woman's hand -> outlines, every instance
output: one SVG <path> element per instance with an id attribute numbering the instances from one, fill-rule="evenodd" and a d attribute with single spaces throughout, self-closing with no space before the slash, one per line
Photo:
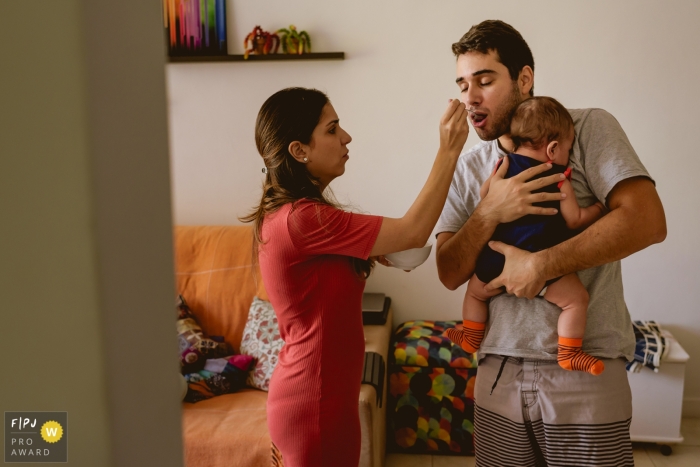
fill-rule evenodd
<path id="1" fill-rule="evenodd" d="M 437 222 L 446 200 L 459 156 L 468 136 L 469 129 L 466 117 L 466 106 L 457 100 L 450 100 L 448 107 L 441 119 L 439 128 L 440 138 L 440 145 L 428 179 L 416 199 L 403 217 L 397 219 L 383 218 L 379 233 L 369 255 L 376 256 L 424 246 Z"/>
<path id="2" fill-rule="evenodd" d="M 379 255 L 377 256 L 373 256 L 369 258 L 372 261 L 378 262 L 379 263 L 383 265 L 383 266 L 390 267 L 393 265 L 384 255 Z"/>
<path id="3" fill-rule="evenodd" d="M 445 112 L 440 121 L 440 148 L 450 151 L 456 151 L 458 155 L 466 142 L 469 132 L 469 126 L 467 120 L 467 111 L 465 105 L 456 99 L 451 99 Z"/>
<path id="4" fill-rule="evenodd" d="M 371 260 L 379 263 L 387 267 L 393 267 L 393 263 L 389 260 L 383 255 L 378 255 L 380 256 L 373 256 L 369 258 Z M 406 272 L 411 272 L 411 270 L 403 270 Z"/>

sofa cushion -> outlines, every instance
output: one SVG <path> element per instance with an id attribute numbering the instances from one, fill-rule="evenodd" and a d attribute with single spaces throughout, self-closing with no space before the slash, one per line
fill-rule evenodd
<path id="1" fill-rule="evenodd" d="M 267 391 L 269 387 L 270 379 L 278 360 L 279 353 L 284 343 L 281 337 L 275 313 L 270 302 L 255 297 L 251 305 L 240 348 L 241 354 L 250 355 L 256 359 L 255 365 L 249 374 L 247 384 L 252 387 Z"/>
<path id="2" fill-rule="evenodd" d="M 183 413 L 183 435 L 186 467 L 204 467 L 237 465 L 251 467 L 269 467 L 271 460 L 271 443 L 267 427 L 266 410 L 267 392 L 252 389 L 244 389 L 234 394 L 227 394 L 194 404 L 185 403 Z"/>
<path id="3" fill-rule="evenodd" d="M 179 226 L 174 229 L 175 264 L 177 283 L 177 292 L 186 298 L 202 329 L 210 335 L 221 335 L 237 352 L 239 348 L 249 308 L 254 296 L 267 299 L 259 270 L 253 261 L 252 250 L 252 228 L 248 226 Z"/>

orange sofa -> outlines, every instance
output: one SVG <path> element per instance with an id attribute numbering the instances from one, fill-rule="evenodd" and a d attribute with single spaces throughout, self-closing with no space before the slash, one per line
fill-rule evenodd
<path id="1" fill-rule="evenodd" d="M 258 269 L 252 265 L 252 230 L 250 226 L 177 226 L 174 233 L 177 291 L 185 298 L 205 333 L 222 336 L 238 352 L 253 296 L 268 300 Z M 183 436 L 186 467 L 268 467 L 271 463 L 271 444 L 267 428 L 266 413 L 267 392 L 247 388 L 232 394 L 228 394 L 195 403 L 183 403 Z M 386 412 L 385 403 L 378 407 L 376 390 L 372 385 L 363 384 L 358 404 L 362 430 L 362 445 L 360 467 L 383 467 L 386 441 Z M 382 354 L 386 363 L 392 328 L 390 312 L 385 325 L 365 326 L 366 349 Z M 386 376 L 382 401 L 386 401 Z"/>

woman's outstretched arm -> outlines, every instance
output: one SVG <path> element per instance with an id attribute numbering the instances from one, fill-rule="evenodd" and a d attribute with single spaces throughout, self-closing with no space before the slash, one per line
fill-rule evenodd
<path id="1" fill-rule="evenodd" d="M 392 218 L 384 218 L 377 239 L 371 252 L 371 256 L 383 255 L 411 248 L 415 248 L 424 246 L 438 220 L 446 199 L 453 176 L 457 161 L 468 136 L 469 128 L 467 120 L 467 112 L 464 104 L 455 99 L 450 101 L 449 105 L 440 122 L 440 146 L 427 181 L 416 199 L 403 217 L 398 219 Z"/>

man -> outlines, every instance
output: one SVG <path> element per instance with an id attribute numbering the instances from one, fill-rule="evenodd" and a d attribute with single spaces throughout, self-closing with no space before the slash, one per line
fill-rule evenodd
<path id="1" fill-rule="evenodd" d="M 507 292 L 490 299 L 487 333 L 482 344 L 475 394 L 475 432 L 477 465 L 513 466 L 578 465 L 634 465 L 628 427 L 632 416 L 631 395 L 625 369 L 625 358 L 630 359 L 634 351 L 634 337 L 630 317 L 623 299 L 620 259 L 660 241 L 666 237 L 665 215 L 653 182 L 617 121 L 608 113 L 599 109 L 572 110 L 576 136 L 569 163 L 573 170 L 572 184 L 581 207 L 601 201 L 608 211 L 601 219 L 571 239 L 545 251 L 531 253 L 497 242 L 489 245 L 506 256 L 504 272 L 487 286 L 492 289 L 504 286 Z M 562 199 L 560 193 L 531 193 L 542 187 L 559 181 L 559 174 L 528 182 L 534 176 L 547 170 L 547 163 L 528 170 L 515 177 L 503 179 L 508 162 L 501 164 L 484 199 L 479 199 L 479 189 L 497 163 L 513 146 L 508 135 L 511 113 L 520 102 L 533 95 L 534 61 L 527 43 L 513 27 L 500 21 L 485 21 L 473 27 L 452 47 L 457 59 L 457 82 L 475 130 L 483 141 L 460 156 L 447 201 L 438 224 L 436 254 L 439 276 L 444 285 L 453 291 L 471 278 L 478 253 L 485 247 L 498 224 L 512 221 L 528 214 L 553 215 L 556 210 L 539 207 L 532 203 Z M 563 370 L 556 362 L 557 343 L 556 324 L 560 309 L 538 296 L 546 281 L 577 271 L 590 296 L 583 350 L 605 361 L 605 371 L 599 376 Z"/>

